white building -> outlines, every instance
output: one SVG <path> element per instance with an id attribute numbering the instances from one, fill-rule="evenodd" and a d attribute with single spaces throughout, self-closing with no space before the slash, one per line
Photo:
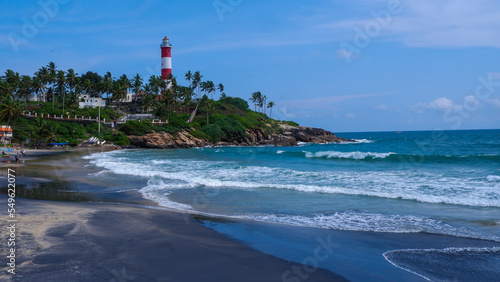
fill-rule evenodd
<path id="1" fill-rule="evenodd" d="M 0 127 L 0 141 L 3 143 L 10 143 L 10 139 L 11 139 L 13 135 L 13 131 L 11 127 L 10 126 L 2 125 Z"/>
<path id="2" fill-rule="evenodd" d="M 125 98 L 120 100 L 119 102 L 122 103 L 129 103 L 133 101 L 133 93 L 128 92 L 128 94 L 127 92 Z"/>
<path id="3" fill-rule="evenodd" d="M 80 100 L 79 105 L 80 108 L 89 107 L 95 108 L 96 107 L 105 107 L 106 105 L 106 100 L 104 100 L 101 98 L 94 98 L 87 94 L 83 94 L 79 95 L 79 97 Z"/>

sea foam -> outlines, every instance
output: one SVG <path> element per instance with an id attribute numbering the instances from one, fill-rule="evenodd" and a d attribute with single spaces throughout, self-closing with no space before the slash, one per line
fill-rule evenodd
<path id="1" fill-rule="evenodd" d="M 313 152 L 304 151 L 306 158 L 326 158 L 331 159 L 329 158 L 350 159 L 361 160 L 369 158 L 376 159 L 383 159 L 387 157 L 396 153 L 391 152 L 387 153 L 365 152 L 356 151 L 352 152 L 329 151 L 325 151 Z"/>
<path id="2" fill-rule="evenodd" d="M 475 231 L 461 227 L 454 227 L 450 225 L 434 219 L 424 217 L 408 215 L 385 215 L 377 213 L 372 213 L 352 211 L 345 211 L 331 214 L 324 214 L 316 215 L 312 217 L 296 215 L 258 214 L 252 215 L 243 215 L 239 217 L 265 222 L 278 223 L 297 226 L 310 227 L 351 231 L 364 231 L 394 233 L 421 233 L 421 232 L 467 238 L 481 239 L 500 242 L 500 237 Z"/>

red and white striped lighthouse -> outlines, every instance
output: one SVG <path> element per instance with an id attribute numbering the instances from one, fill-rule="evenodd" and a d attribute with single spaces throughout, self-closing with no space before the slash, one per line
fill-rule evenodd
<path id="1" fill-rule="evenodd" d="M 167 81 L 172 73 L 171 51 L 172 46 L 169 42 L 169 39 L 165 36 L 160 46 L 161 48 L 161 76 L 163 80 Z"/>

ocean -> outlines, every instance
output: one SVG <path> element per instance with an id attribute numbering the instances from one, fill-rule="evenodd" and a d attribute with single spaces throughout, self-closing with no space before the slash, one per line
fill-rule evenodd
<path id="1" fill-rule="evenodd" d="M 319 267 L 329 269 L 351 280 L 386 281 L 390 280 L 435 281 L 496 281 L 500 275 L 500 130 L 469 130 L 463 131 L 376 132 L 368 133 L 342 133 L 337 136 L 358 140 L 337 144 L 301 144 L 295 147 L 225 147 L 166 150 L 133 149 L 93 154 L 85 157 L 89 168 L 100 170 L 90 174 L 94 181 L 104 183 L 90 193 L 123 193 L 136 190 L 146 199 L 152 200 L 160 206 L 199 215 L 205 225 L 264 252 L 289 260 L 310 265 L 312 269 Z M 324 256 L 316 256 L 315 249 L 329 243 L 332 248 L 323 248 Z M 283 282 L 294 277 L 306 280 L 297 273 L 283 278 Z M 210 220 L 202 218 L 221 218 L 225 220 Z"/>

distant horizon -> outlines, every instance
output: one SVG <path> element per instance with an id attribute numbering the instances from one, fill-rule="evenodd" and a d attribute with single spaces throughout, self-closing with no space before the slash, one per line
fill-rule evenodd
<path id="1" fill-rule="evenodd" d="M 0 14 L 5 21 L 0 25 L 0 76 L 10 69 L 29 76 L 52 60 L 60 70 L 74 69 L 79 75 L 91 70 L 101 75 L 110 71 L 115 78 L 125 73 L 129 78 L 138 73 L 146 80 L 153 74 L 160 75 L 160 42 L 165 35 L 171 40 L 173 73 L 181 84 L 186 85 L 184 75 L 188 70 L 201 72 L 203 79 L 224 84 L 226 95 L 248 99 L 252 92 L 259 91 L 277 104 L 271 117 L 282 120 L 292 120 L 304 126 L 319 127 L 335 132 L 432 131 L 434 127 L 449 130 L 500 129 L 500 4 L 492 0 L 466 1 L 399 0 L 353 1 L 347 2 L 322 0 L 312 3 L 292 0 L 283 5 L 266 1 L 165 1 L 111 3 L 92 1 L 83 3 L 66 0 L 46 0 L 32 3 L 6 2 Z"/>
<path id="2" fill-rule="evenodd" d="M 336 134 L 352 133 L 395 133 L 402 132 L 400 133 L 407 132 L 428 132 L 441 131 L 445 132 L 456 131 L 489 131 L 500 130 L 500 128 L 493 128 L 489 129 L 450 129 L 446 130 L 440 129 L 436 129 L 428 130 L 430 129 L 418 130 L 397 130 L 377 131 L 365 131 L 345 132 L 339 132 L 337 131 L 332 133 Z M 343 136 L 338 136 L 341 137 Z"/>

